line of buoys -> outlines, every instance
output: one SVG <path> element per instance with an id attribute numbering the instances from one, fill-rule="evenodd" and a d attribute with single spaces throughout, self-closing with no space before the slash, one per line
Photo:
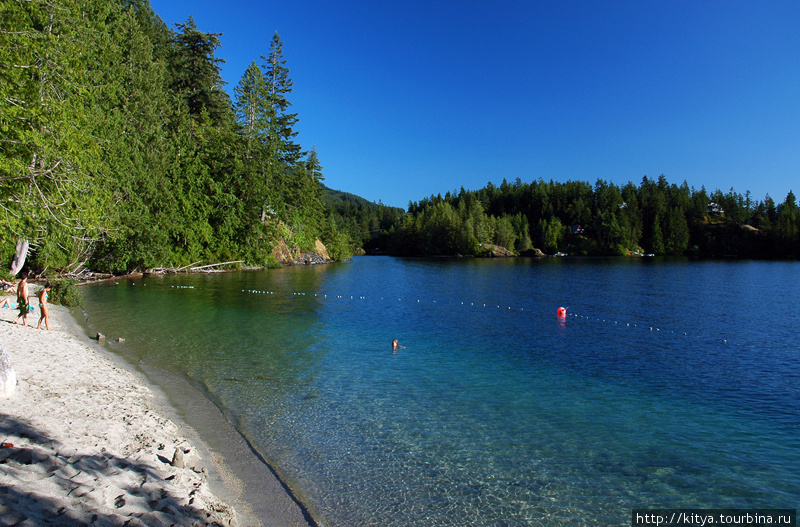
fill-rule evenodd
<path id="1" fill-rule="evenodd" d="M 662 332 L 662 328 L 645 324 L 628 323 L 597 317 L 592 317 L 568 312 L 569 307 L 561 306 L 557 308 L 558 324 L 563 324 L 567 317 L 578 319 L 608 323 L 636 328 L 642 327 L 650 331 Z M 384 297 L 369 297 L 362 295 L 328 295 L 324 293 L 311 293 L 294 291 L 293 296 L 313 296 L 320 299 L 367 300 L 376 300 L 385 301 Z M 525 312 L 524 308 L 494 304 L 494 306 L 481 302 L 473 302 L 461 301 L 451 304 L 451 309 L 456 306 L 487 307 L 509 312 Z M 442 304 L 436 300 L 415 299 L 415 303 L 421 305 L 428 305 L 437 304 L 438 307 L 449 303 Z M 242 293 L 255 294 L 266 294 L 275 295 L 276 291 L 267 291 L 247 289 L 242 289 Z M 679 332 L 663 329 L 663 332 L 687 336 L 687 332 Z M 195 286 L 170 286 L 174 288 L 182 288 L 195 289 Z M 406 302 L 403 297 L 395 297 L 398 302 Z"/>
<path id="2" fill-rule="evenodd" d="M 657 327 L 646 324 L 627 323 L 601 318 L 575 314 L 572 314 L 571 316 L 589 321 L 595 321 L 607 323 L 612 323 L 615 325 L 619 325 L 623 324 L 627 327 L 637 328 L 641 327 L 650 331 L 661 332 L 662 328 Z M 675 334 L 684 336 L 688 336 L 686 332 L 677 332 L 673 330 L 662 329 L 666 333 Z"/>
<path id="3" fill-rule="evenodd" d="M 342 299 L 361 300 L 367 300 L 369 297 L 362 295 L 331 295 L 330 298 Z M 506 306 L 495 304 L 493 308 L 508 311 L 516 311 L 525 312 L 524 308 L 515 308 L 512 306 Z M 247 289 L 242 289 L 241 292 L 252 294 L 276 294 L 276 291 L 267 291 Z M 461 301 L 459 305 L 465 305 L 483 307 L 492 307 L 490 304 L 484 303 L 469 302 Z M 301 292 L 296 291 L 291 293 L 294 296 L 311 296 L 311 293 Z M 313 297 L 327 299 L 330 295 L 318 293 L 313 293 Z M 566 308 L 561 307 L 558 310 L 559 316 L 566 316 Z M 420 304 L 428 304 L 422 299 L 415 299 L 415 303 Z M 430 304 L 439 304 L 439 300 L 430 300 Z M 399 302 L 406 301 L 401 297 L 396 297 Z M 386 299 L 383 297 L 378 298 L 382 301 Z"/>
<path id="4" fill-rule="evenodd" d="M 330 298 L 342 299 L 361 300 L 368 300 L 368 297 L 363 295 L 331 295 Z M 509 311 L 524 311 L 524 308 L 515 308 L 511 306 L 507 306 L 495 304 L 494 308 Z M 273 291 L 249 290 L 244 289 L 240 290 L 245 293 L 258 294 L 276 294 Z M 439 304 L 439 300 L 432 300 L 426 301 L 423 299 L 414 299 L 417 304 L 426 304 L 429 302 L 432 304 Z M 482 303 L 469 302 L 469 306 L 492 307 L 490 304 Z M 292 296 L 312 296 L 312 293 L 300 292 L 292 292 Z M 319 298 L 328 298 L 328 294 L 313 293 L 313 296 Z M 402 302 L 406 300 L 397 296 L 397 301 Z M 385 297 L 378 297 L 379 300 L 384 301 Z M 460 305 L 465 305 L 468 303 L 461 301 Z"/>

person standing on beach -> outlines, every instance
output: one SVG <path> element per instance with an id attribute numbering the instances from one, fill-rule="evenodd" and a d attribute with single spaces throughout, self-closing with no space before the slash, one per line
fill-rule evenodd
<path id="1" fill-rule="evenodd" d="M 27 317 L 30 307 L 28 301 L 28 294 L 27 273 L 24 272 L 19 275 L 21 279 L 17 288 L 17 307 L 20 311 L 19 315 L 15 318 L 14 323 L 18 325 L 20 317 L 23 319 L 23 325 L 27 326 Z"/>
<path id="2" fill-rule="evenodd" d="M 38 293 L 40 312 L 41 313 L 39 321 L 37 325 L 37 329 L 40 329 L 41 324 L 44 319 L 47 330 L 51 330 L 49 323 L 49 316 L 47 304 L 48 294 L 51 289 L 51 285 L 48 281 L 43 288 Z"/>

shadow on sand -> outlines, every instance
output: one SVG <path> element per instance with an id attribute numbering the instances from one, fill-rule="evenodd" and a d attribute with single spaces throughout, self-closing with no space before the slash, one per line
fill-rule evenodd
<path id="1" fill-rule="evenodd" d="M 0 449 L 0 478 L 12 484 L 0 483 L 0 525 L 55 525 L 67 527 L 93 525 L 126 526 L 194 525 L 223 526 L 230 523 L 219 523 L 219 516 L 204 510 L 202 500 L 195 500 L 197 485 L 192 486 L 188 494 L 182 496 L 184 487 L 172 484 L 173 480 L 187 480 L 181 471 L 190 469 L 175 469 L 169 466 L 169 460 L 162 456 L 157 459 L 166 465 L 162 468 L 147 464 L 135 462 L 104 452 L 98 455 L 77 455 L 25 421 L 0 413 L 0 436 L 4 441 L 14 443 L 14 447 Z M 222 512 L 218 505 L 212 505 L 213 512 Z"/>

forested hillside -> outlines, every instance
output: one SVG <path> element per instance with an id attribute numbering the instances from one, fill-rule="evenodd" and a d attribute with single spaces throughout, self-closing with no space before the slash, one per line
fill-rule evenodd
<path id="1" fill-rule="evenodd" d="M 406 211 L 400 208 L 387 206 L 381 203 L 375 203 L 350 193 L 329 189 L 325 187 L 322 199 L 326 207 L 326 212 L 330 221 L 338 231 L 344 232 L 357 248 L 362 248 L 369 254 L 384 253 L 388 250 L 389 237 L 388 233 L 402 221 Z"/>
<path id="2" fill-rule="evenodd" d="M 147 0 L 0 0 L 0 201 L 3 224 L 0 234 L 0 262 L 9 263 L 20 240 L 30 241 L 29 268 L 37 272 L 75 272 L 85 269 L 114 273 L 225 262 L 254 267 L 277 265 L 272 249 L 279 245 L 290 252 L 309 251 L 320 238 L 334 259 L 345 259 L 360 246 L 370 252 L 404 255 L 482 255 L 498 244 L 519 254 L 531 248 L 582 255 L 685 254 L 701 256 L 798 257 L 800 220 L 793 192 L 778 205 L 769 197 L 757 202 L 747 193 L 698 190 L 668 183 L 664 176 L 621 187 L 605 182 L 506 181 L 475 191 L 462 190 L 409 203 L 408 212 L 323 187 L 322 166 L 314 148 L 305 149 L 295 141 L 298 115 L 291 111 L 292 82 L 279 35 L 264 43 L 264 55 L 255 58 L 229 95 L 220 74 L 220 34 L 201 32 L 191 19 L 170 28 L 153 12 Z"/>
<path id="3" fill-rule="evenodd" d="M 8 263 L 19 240 L 28 240 L 32 249 L 27 265 L 34 270 L 73 271 L 86 268 L 117 273 L 140 269 L 235 261 L 248 266 L 275 265 L 272 249 L 279 240 L 295 251 L 309 250 L 320 237 L 335 258 L 345 258 L 352 249 L 350 238 L 325 216 L 321 195 L 322 168 L 314 149 L 305 150 L 295 142 L 297 114 L 291 112 L 290 95 L 293 83 L 284 57 L 281 38 L 276 34 L 234 87 L 232 101 L 220 76 L 219 34 L 201 32 L 191 19 L 170 28 L 153 12 L 147 0 L 65 0 L 41 1 L 1 0 L 0 5 L 0 200 L 4 224 L 0 232 L 0 258 Z"/>
<path id="4" fill-rule="evenodd" d="M 409 213 L 391 234 L 390 248 L 393 254 L 410 255 L 476 255 L 487 253 L 486 244 L 496 244 L 520 253 L 534 246 L 549 254 L 560 252 L 577 255 L 623 255 L 636 254 L 759 257 L 795 257 L 800 255 L 800 216 L 794 194 L 790 191 L 784 202 L 778 205 L 768 196 L 762 201 L 754 201 L 748 192 L 742 195 L 731 190 L 725 194 L 718 190 L 709 195 L 705 189 L 690 189 L 685 182 L 681 185 L 670 184 L 663 175 L 656 180 L 644 177 L 639 187 L 630 182 L 622 188 L 599 179 L 594 186 L 584 182 L 546 182 L 542 180 L 525 183 L 518 179 L 513 183 L 504 182 L 498 187 L 490 183 L 479 191 L 461 191 L 431 197 L 409 205 Z"/>

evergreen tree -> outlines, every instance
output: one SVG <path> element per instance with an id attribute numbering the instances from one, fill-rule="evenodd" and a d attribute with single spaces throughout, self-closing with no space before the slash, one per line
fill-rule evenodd
<path id="1" fill-rule="evenodd" d="M 76 0 L 63 0 L 57 3 L 5 1 L 0 5 L 0 102 L 0 201 L 3 205 L 4 229 L 0 229 L 0 242 L 4 255 L 9 256 L 19 239 L 29 240 L 40 265 L 62 268 L 79 266 L 86 260 L 93 244 L 102 234 L 105 223 L 104 211 L 110 209 L 109 197 L 98 171 L 102 168 L 101 148 L 91 126 L 96 104 L 102 101 L 103 90 L 90 75 L 93 63 L 104 49 L 105 38 L 103 20 L 116 6 L 107 2 L 98 2 L 87 6 Z"/>
<path id="2" fill-rule="evenodd" d="M 293 129 L 298 120 L 297 114 L 289 111 L 291 104 L 287 97 L 291 93 L 293 85 L 283 52 L 283 44 L 277 32 L 272 40 L 268 57 L 260 56 L 264 62 L 261 66 L 268 94 L 268 100 L 271 107 L 266 139 L 267 153 L 267 181 L 269 181 L 269 198 L 273 209 L 279 209 L 286 221 L 292 213 L 285 209 L 291 199 L 292 188 L 296 175 L 295 168 L 303 155 L 301 148 L 294 140 L 297 134 Z"/>
<path id="3" fill-rule="evenodd" d="M 275 143 L 273 148 L 279 161 L 290 167 L 294 166 L 302 156 L 301 147 L 293 141 L 298 132 L 294 132 L 294 127 L 298 121 L 297 113 L 290 113 L 288 109 L 292 106 L 287 97 L 292 91 L 293 81 L 289 76 L 289 72 L 283 52 L 283 44 L 277 31 L 272 40 L 268 57 L 260 57 L 266 62 L 262 65 L 272 108 L 272 120 L 270 129 L 269 140 Z"/>
<path id="4" fill-rule="evenodd" d="M 513 251 L 517 240 L 517 236 L 510 216 L 505 215 L 497 219 L 494 238 L 494 244 L 503 247 L 507 248 Z"/>
<path id="5" fill-rule="evenodd" d="M 562 241 L 565 235 L 565 231 L 569 227 L 565 227 L 558 218 L 552 218 L 549 220 L 540 220 L 542 236 L 541 244 L 544 251 L 550 254 L 558 252 Z"/>
<path id="6" fill-rule="evenodd" d="M 677 208 L 673 208 L 670 212 L 667 222 L 668 224 L 666 239 L 664 243 L 664 252 L 671 255 L 678 255 L 682 254 L 687 250 L 689 241 L 689 230 L 685 215 L 681 209 Z"/>
<path id="7" fill-rule="evenodd" d="M 520 212 L 513 217 L 513 225 L 517 239 L 515 245 L 515 249 L 518 254 L 529 249 L 532 247 L 532 242 L 530 236 L 530 228 L 526 217 Z"/>
<path id="8" fill-rule="evenodd" d="M 175 157 L 171 132 L 164 125 L 165 116 L 173 116 L 173 104 L 166 88 L 166 62 L 158 59 L 156 47 L 150 39 L 152 28 L 141 27 L 143 23 L 161 27 L 144 12 L 145 5 L 124 9 L 108 23 L 107 31 L 110 39 L 105 47 L 104 60 L 97 60 L 93 73 L 96 83 L 108 89 L 103 101 L 99 101 L 95 124 L 95 136 L 104 138 L 103 152 L 108 183 L 115 205 L 108 210 L 109 225 L 101 242 L 94 247 L 92 268 L 102 271 L 122 272 L 157 266 L 170 259 L 172 249 L 168 230 L 164 226 L 175 213 L 173 192 L 166 176 L 169 160 Z"/>
<path id="9" fill-rule="evenodd" d="M 246 157 L 260 160 L 258 150 L 267 143 L 270 123 L 274 118 L 274 112 L 263 73 L 254 61 L 247 69 L 239 83 L 234 89 L 236 115 L 246 142 L 247 151 L 245 153 Z"/>
<path id="10" fill-rule="evenodd" d="M 783 204 L 778 207 L 777 214 L 777 229 L 778 239 L 781 246 L 781 251 L 783 256 L 797 256 L 798 240 L 798 233 L 800 233 L 800 213 L 799 215 L 795 195 L 790 190 Z"/>
<path id="11" fill-rule="evenodd" d="M 268 200 L 269 177 L 268 166 L 275 161 L 270 157 L 269 142 L 270 124 L 274 118 L 274 112 L 263 73 L 254 61 L 247 69 L 234 91 L 236 114 L 244 141 L 243 168 L 239 197 L 245 204 L 244 211 L 246 224 L 251 224 L 257 220 L 264 224 L 268 212 L 273 212 L 267 204 Z"/>
<path id="12" fill-rule="evenodd" d="M 187 105 L 190 115 L 197 117 L 205 110 L 214 126 L 229 125 L 231 121 L 231 107 L 230 100 L 223 88 L 225 84 L 220 75 L 220 70 L 223 59 L 216 58 L 215 51 L 220 45 L 220 33 L 205 33 L 198 30 L 191 15 L 185 23 L 177 24 L 170 63 L 171 87 Z"/>

